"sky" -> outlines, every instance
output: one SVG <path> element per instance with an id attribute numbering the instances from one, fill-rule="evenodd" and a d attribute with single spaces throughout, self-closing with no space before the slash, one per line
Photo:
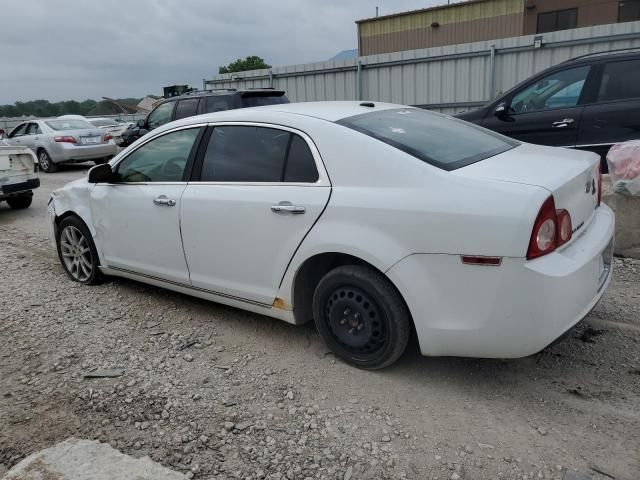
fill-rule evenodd
<path id="1" fill-rule="evenodd" d="M 375 16 L 375 7 L 379 6 L 381 15 L 428 7 L 446 2 L 446 0 L 130 0 L 25 0 L 10 2 L 3 0 L 0 10 L 0 104 L 39 99 L 52 101 L 134 97 L 150 94 L 161 95 L 163 85 L 182 84 L 201 87 L 203 78 L 212 78 L 220 66 L 250 55 L 258 55 L 274 66 L 324 61 L 343 50 L 358 48 L 355 20 Z"/>

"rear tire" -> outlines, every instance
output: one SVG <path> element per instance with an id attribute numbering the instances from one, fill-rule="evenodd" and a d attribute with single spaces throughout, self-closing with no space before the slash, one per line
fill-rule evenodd
<path id="1" fill-rule="evenodd" d="M 6 199 L 8 205 L 13 209 L 26 209 L 31 205 L 32 201 L 32 194 L 30 191 L 29 194 L 22 194 L 18 196 L 12 197 Z"/>
<path id="2" fill-rule="evenodd" d="M 48 153 L 44 150 L 40 150 L 38 154 L 38 158 L 40 169 L 47 173 L 51 173 L 56 172 L 58 168 L 56 164 L 52 161 Z"/>
<path id="3" fill-rule="evenodd" d="M 75 216 L 70 216 L 63 219 L 57 227 L 56 232 L 56 240 L 58 255 L 61 263 L 68 276 L 73 280 L 83 284 L 92 285 L 98 284 L 103 281 L 104 277 L 99 268 L 99 259 L 96 248 L 89 231 L 84 222 Z"/>
<path id="4" fill-rule="evenodd" d="M 344 361 L 359 368 L 368 369 L 381 369 L 394 363 L 406 350 L 411 330 L 411 320 L 410 313 L 400 294 L 387 278 L 371 267 L 356 265 L 348 265 L 336 268 L 325 275 L 317 285 L 313 299 L 313 311 L 315 324 L 321 336 L 329 348 Z"/>

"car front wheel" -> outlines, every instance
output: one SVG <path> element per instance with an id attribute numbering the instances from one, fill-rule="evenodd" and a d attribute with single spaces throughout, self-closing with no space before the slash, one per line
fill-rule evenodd
<path id="1" fill-rule="evenodd" d="M 74 216 L 70 216 L 63 219 L 57 229 L 56 236 L 58 254 L 62 265 L 66 272 L 72 280 L 86 284 L 97 284 L 102 281 L 103 276 L 99 269 L 99 261 L 96 249 L 89 231 L 83 222 L 78 218 Z"/>
<path id="2" fill-rule="evenodd" d="M 323 340 L 335 354 L 346 362 L 362 369 L 379 369 L 391 365 L 404 353 L 410 336 L 411 328 L 410 314 L 404 301 L 394 286 L 381 274 L 372 268 L 358 265 L 349 265 L 336 268 L 327 273 L 317 285 L 313 300 L 314 321 Z"/>

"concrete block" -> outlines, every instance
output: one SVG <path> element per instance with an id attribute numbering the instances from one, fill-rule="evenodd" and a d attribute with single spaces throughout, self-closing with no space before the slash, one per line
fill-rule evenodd
<path id="1" fill-rule="evenodd" d="M 184 475 L 166 468 L 146 457 L 137 459 L 121 453 L 107 444 L 94 441 L 71 438 L 63 442 L 29 456 L 14 467 L 4 476 L 2 480 L 187 480 Z"/>
<path id="2" fill-rule="evenodd" d="M 614 255 L 631 258 L 640 259 L 640 196 L 636 196 L 624 195 L 612 192 L 608 176 L 606 175 L 603 182 L 603 202 L 607 204 L 616 213 L 616 221 L 615 242 Z"/>

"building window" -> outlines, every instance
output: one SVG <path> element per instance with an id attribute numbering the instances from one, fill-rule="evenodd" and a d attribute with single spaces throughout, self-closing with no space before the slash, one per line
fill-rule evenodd
<path id="1" fill-rule="evenodd" d="M 618 19 L 619 22 L 623 22 L 634 21 L 640 20 L 640 0 L 625 0 L 619 2 Z"/>
<path id="2" fill-rule="evenodd" d="M 569 9 L 565 10 L 562 10 L 540 13 L 537 18 L 537 33 L 543 33 L 561 30 L 571 29 L 577 27 L 577 9 Z"/>

